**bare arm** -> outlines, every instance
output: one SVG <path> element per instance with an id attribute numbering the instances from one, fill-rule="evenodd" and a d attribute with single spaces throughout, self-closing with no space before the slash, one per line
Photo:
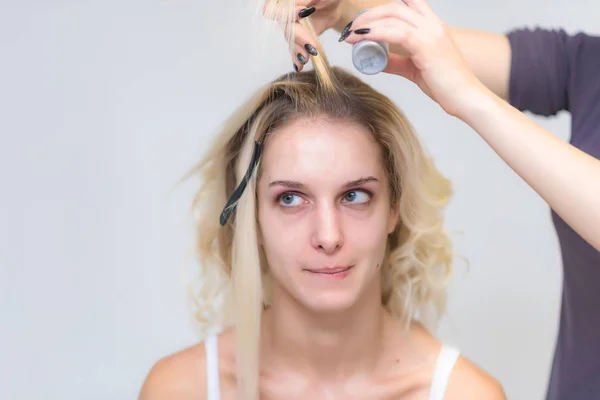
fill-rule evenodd
<path id="1" fill-rule="evenodd" d="M 513 170 L 541 196 L 563 220 L 595 248 L 600 251 L 600 161 L 553 135 L 516 109 L 491 93 L 484 93 L 488 89 L 482 88 L 481 94 L 475 96 L 457 116 L 475 130 Z"/>
<path id="2" fill-rule="evenodd" d="M 459 51 L 470 68 L 481 82 L 489 89 L 502 99 L 507 100 L 511 65 L 511 49 L 507 36 L 502 34 L 468 29 L 462 28 L 450 27 L 450 33 Z"/>
<path id="3" fill-rule="evenodd" d="M 459 51 L 472 71 L 474 72 L 478 79 L 498 96 L 506 100 L 508 96 L 508 90 L 510 73 L 511 51 L 507 36 L 502 34 L 461 28 L 451 27 L 450 33 Z M 351 21 L 361 10 L 398 1 L 388 0 L 343 0 L 341 17 L 333 28 L 341 33 L 347 23 Z M 397 54 L 408 55 L 400 45 L 390 44 L 390 51 Z"/>

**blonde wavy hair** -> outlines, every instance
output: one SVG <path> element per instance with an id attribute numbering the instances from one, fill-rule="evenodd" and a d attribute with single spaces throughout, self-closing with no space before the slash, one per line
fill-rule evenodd
<path id="1" fill-rule="evenodd" d="M 388 174 L 392 205 L 399 207 L 400 220 L 393 233 L 389 235 L 385 260 L 381 270 L 382 294 L 381 304 L 406 325 L 418 317 L 427 324 L 438 319 L 444 311 L 447 282 L 452 270 L 451 242 L 443 227 L 443 211 L 451 195 L 451 185 L 439 172 L 426 154 L 407 118 L 389 99 L 343 69 L 330 67 L 323 55 L 323 50 L 315 39 L 320 54 L 313 70 L 283 75 L 257 92 L 228 119 L 205 156 L 192 172 L 202 179 L 201 187 L 192 203 L 197 216 L 195 249 L 199 260 L 200 271 L 191 293 L 195 319 L 204 333 L 217 331 L 232 323 L 236 329 L 236 363 L 239 394 L 246 400 L 258 398 L 258 351 L 261 311 L 270 304 L 268 267 L 258 243 L 256 188 L 260 170 L 260 160 L 228 222 L 222 227 L 219 217 L 227 201 L 248 170 L 256 142 L 266 143 L 285 124 L 300 118 L 324 117 L 358 124 L 368 129 L 382 149 L 384 156 L 382 161 Z M 432 309 L 437 318 L 430 318 Z"/>

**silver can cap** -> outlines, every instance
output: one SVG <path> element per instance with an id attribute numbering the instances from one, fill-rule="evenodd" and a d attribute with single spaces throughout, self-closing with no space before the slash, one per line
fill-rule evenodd
<path id="1" fill-rule="evenodd" d="M 367 75 L 373 75 L 381 72 L 386 68 L 388 61 L 388 50 L 386 44 L 369 40 L 366 40 L 355 43 L 353 46 L 352 53 L 352 60 L 354 65 L 357 70 Z"/>

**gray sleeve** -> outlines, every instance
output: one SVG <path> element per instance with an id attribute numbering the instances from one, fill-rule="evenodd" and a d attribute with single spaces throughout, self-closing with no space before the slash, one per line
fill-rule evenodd
<path id="1" fill-rule="evenodd" d="M 523 28 L 511 31 L 507 35 L 511 48 L 511 67 L 509 85 L 509 101 L 513 106 L 522 111 L 529 111 L 533 113 L 546 116 L 553 115 L 562 110 L 569 110 L 569 89 L 571 77 L 571 65 L 577 56 L 579 40 L 577 36 L 570 36 L 563 30 L 533 29 Z"/>

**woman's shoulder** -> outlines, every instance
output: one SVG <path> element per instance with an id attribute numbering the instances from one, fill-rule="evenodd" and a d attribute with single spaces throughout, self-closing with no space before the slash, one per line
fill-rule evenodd
<path id="1" fill-rule="evenodd" d="M 206 342 L 211 337 L 207 337 L 199 343 L 183 349 L 159 359 L 151 368 L 147 375 L 141 389 L 138 400 L 155 400 L 168 398 L 174 400 L 205 399 L 207 391 L 207 363 Z M 228 367 L 227 357 L 230 352 L 231 333 L 226 331 L 217 335 L 218 356 L 221 365 Z"/>
<path id="2" fill-rule="evenodd" d="M 446 380 L 447 384 L 443 400 L 505 400 L 506 396 L 500 383 L 482 368 L 460 353 L 460 349 L 444 343 L 435 337 L 419 324 L 415 324 L 411 330 L 412 343 L 419 351 L 421 361 L 431 366 L 431 379 L 433 384 L 433 376 L 437 373 L 442 382 Z"/>
<path id="3" fill-rule="evenodd" d="M 160 359 L 154 364 L 147 375 L 141 389 L 138 400 L 155 400 L 168 398 L 176 400 L 199 399 L 206 398 L 203 394 L 206 389 L 206 355 L 204 343 L 199 343 L 171 354 Z"/>
<path id="4" fill-rule="evenodd" d="M 506 395 L 499 381 L 469 359 L 461 355 L 458 359 L 450 375 L 444 400 L 478 400 L 482 399 L 489 400 L 506 400 Z"/>

